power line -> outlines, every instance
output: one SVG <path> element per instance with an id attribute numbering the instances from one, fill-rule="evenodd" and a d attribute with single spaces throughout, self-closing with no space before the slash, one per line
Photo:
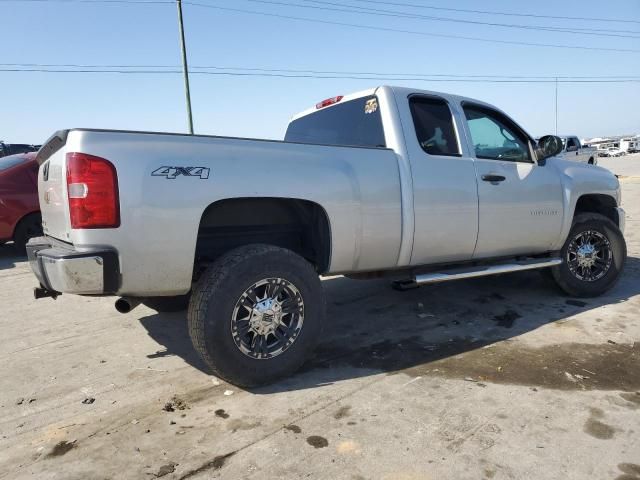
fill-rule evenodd
<path id="1" fill-rule="evenodd" d="M 342 71 L 275 68 L 202 65 L 191 65 L 189 69 L 200 69 L 259 72 L 272 73 L 276 72 L 295 73 L 305 73 L 319 75 L 332 75 L 381 76 L 390 78 L 398 76 L 419 77 L 479 78 L 516 79 L 604 79 L 640 79 L 640 75 L 561 75 L 557 74 L 549 75 L 502 75 L 492 74 L 488 75 L 478 74 L 415 73 L 398 72 Z M 113 69 L 179 69 L 180 65 L 166 65 L 132 64 L 127 65 L 97 64 L 54 64 L 32 63 L 0 63 L 0 67 L 27 67 L 48 68 Z"/>
<path id="2" fill-rule="evenodd" d="M 301 74 L 290 74 L 247 72 L 222 72 L 198 71 L 191 74 L 202 75 L 244 77 L 258 77 L 328 79 L 369 80 L 381 81 L 386 80 L 392 81 L 449 82 L 474 83 L 556 83 L 555 79 L 501 79 L 489 78 L 485 79 L 473 78 L 431 78 L 425 77 L 403 78 L 398 77 L 388 78 L 377 76 L 333 75 Z M 108 73 L 115 74 L 182 74 L 182 70 L 132 70 L 96 69 L 70 70 L 37 68 L 25 69 L 18 69 L 0 68 L 0 72 L 58 73 L 75 74 L 104 74 Z M 558 79 L 557 83 L 640 83 L 640 78 L 623 78 L 621 79 Z"/>
<path id="3" fill-rule="evenodd" d="M 488 10 L 482 10 L 466 9 L 428 5 L 374 0 L 350 0 L 355 2 L 392 6 L 396 6 L 420 9 L 426 9 L 467 13 L 532 18 L 566 20 L 574 20 L 598 22 L 629 23 L 640 24 L 639 20 L 608 18 L 585 17 L 565 16 L 544 15 L 527 13 L 518 13 Z M 173 4 L 172 0 L 0 0 L 0 3 L 108 3 L 141 4 Z"/>
<path id="4" fill-rule="evenodd" d="M 302 0 L 302 1 L 315 3 L 321 5 L 306 5 L 270 0 L 244 0 L 249 2 L 309 9 L 343 12 L 348 13 L 355 13 L 378 16 L 411 19 L 415 20 L 447 22 L 491 26 L 506 28 L 574 34 L 583 35 L 639 39 L 640 36 L 623 34 L 628 33 L 640 34 L 638 31 L 622 31 L 625 33 L 616 33 L 611 30 L 568 28 L 537 25 L 508 24 L 475 20 L 460 19 L 445 17 L 430 16 L 398 11 L 368 8 L 316 0 Z"/>
<path id="5" fill-rule="evenodd" d="M 337 11 L 351 13 L 363 13 L 371 15 L 386 16 L 448 22 L 474 24 L 531 30 L 549 31 L 553 32 L 637 39 L 640 36 L 626 35 L 604 32 L 639 33 L 638 31 L 590 29 L 519 25 L 515 24 L 506 24 L 440 17 L 436 17 L 393 11 L 345 5 L 351 9 L 314 6 L 295 4 L 265 0 L 245 0 L 249 2 Z M 359 25 L 263 12 L 229 8 L 186 1 L 183 3 L 195 6 L 259 15 L 311 22 L 347 26 L 355 28 L 378 30 L 419 35 L 459 39 L 502 44 L 587 50 L 638 53 L 640 50 L 629 49 L 553 44 L 490 39 L 446 34 L 440 34 L 365 25 Z M 401 6 L 416 8 L 430 8 L 442 10 L 501 15 L 526 16 L 544 18 L 613 21 L 635 23 L 640 23 L 635 21 L 608 19 L 596 19 L 584 17 L 566 17 L 524 14 L 513 14 L 501 12 L 459 9 L 390 2 L 383 2 L 371 0 L 351 0 L 355 1 L 366 1 L 370 3 Z M 52 3 L 117 4 L 173 4 L 172 0 L 0 0 L 0 3 L 14 3 L 18 2 L 27 3 Z M 315 0 L 301 0 L 328 5 L 342 5 L 334 3 Z"/>
<path id="6" fill-rule="evenodd" d="M 539 47 L 561 48 L 582 50 L 589 51 L 603 51 L 627 53 L 640 53 L 640 50 L 634 49 L 611 48 L 541 43 L 491 39 L 476 37 L 434 33 L 399 29 L 376 26 L 334 21 L 280 14 L 233 8 L 207 4 L 190 1 L 185 1 L 184 4 L 188 4 L 194 6 L 232 12 L 256 15 L 293 20 L 332 25 L 369 30 L 373 30 L 442 38 L 449 38 L 479 42 Z"/>
<path id="7" fill-rule="evenodd" d="M 632 30 L 628 30 L 589 28 L 567 27 L 562 27 L 538 25 L 508 24 L 476 21 L 449 17 L 438 17 L 430 15 L 424 15 L 396 10 L 390 10 L 368 7 L 363 7 L 319 0 L 300 0 L 305 2 L 359 9 L 358 13 L 378 12 L 392 14 L 409 18 L 419 18 L 431 20 L 447 21 L 484 24 L 492 26 L 501 26 L 514 28 L 537 29 L 562 32 L 577 33 L 601 32 L 610 33 L 619 33 L 640 34 L 640 31 Z M 350 0 L 354 2 L 360 0 Z"/>
<path id="8" fill-rule="evenodd" d="M 517 13 L 483 10 L 477 10 L 434 6 L 408 3 L 371 0 L 352 0 L 359 2 L 385 5 L 400 6 L 414 8 L 429 9 L 445 11 L 494 15 L 538 18 L 568 20 L 592 21 L 599 22 L 610 22 L 631 23 L 640 24 L 640 21 L 624 19 L 603 18 L 585 17 L 561 16 L 545 15 L 525 13 Z"/>
<path id="9" fill-rule="evenodd" d="M 74 3 L 97 4 L 173 4 L 174 2 L 167 0 L 0 0 L 0 3 Z"/>

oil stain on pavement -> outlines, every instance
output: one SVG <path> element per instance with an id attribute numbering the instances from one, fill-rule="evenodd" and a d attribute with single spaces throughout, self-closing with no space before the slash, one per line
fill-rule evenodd
<path id="1" fill-rule="evenodd" d="M 601 421 L 604 417 L 604 413 L 601 409 L 595 408 L 591 408 L 591 414 L 584 427 L 584 432 L 593 437 L 602 440 L 607 440 L 613 438 L 616 431 L 614 427 L 608 425 Z"/>
<path id="2" fill-rule="evenodd" d="M 307 439 L 307 443 L 317 449 L 320 448 L 324 448 L 328 446 L 328 440 L 325 438 L 320 436 L 312 435 L 314 436 L 309 436 Z"/>
<path id="3" fill-rule="evenodd" d="M 47 458 L 59 457 L 64 455 L 76 447 L 76 441 L 70 442 L 64 441 L 60 441 L 55 445 L 51 451 L 47 456 Z"/>
<path id="4" fill-rule="evenodd" d="M 434 376 L 463 379 L 469 378 L 487 383 L 512 384 L 563 390 L 617 390 L 625 392 L 640 391 L 640 343 L 630 344 L 595 344 L 569 343 L 532 347 L 513 342 L 489 343 L 471 339 L 456 339 L 440 344 L 434 344 L 416 336 L 396 340 L 386 340 L 354 349 L 342 348 L 333 345 L 320 348 L 315 358 L 306 364 L 303 370 L 346 367 L 391 372 L 403 372 L 413 376 Z M 636 403 L 635 392 L 624 399 Z"/>

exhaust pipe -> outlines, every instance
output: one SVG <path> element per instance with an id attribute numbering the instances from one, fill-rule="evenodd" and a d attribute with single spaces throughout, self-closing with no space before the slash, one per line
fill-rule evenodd
<path id="1" fill-rule="evenodd" d="M 137 298 L 127 297 L 123 297 L 116 300 L 115 305 L 116 310 L 120 313 L 125 314 L 131 311 L 141 303 L 141 300 Z"/>

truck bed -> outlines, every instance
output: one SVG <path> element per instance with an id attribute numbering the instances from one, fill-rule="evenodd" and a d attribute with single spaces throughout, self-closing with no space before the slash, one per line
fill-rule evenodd
<path id="1" fill-rule="evenodd" d="M 275 190 L 281 198 L 302 199 L 317 203 L 331 219 L 332 252 L 329 271 L 336 272 L 393 268 L 397 263 L 401 237 L 401 213 L 400 182 L 396 155 L 390 149 L 317 145 L 268 140 L 168 133 L 83 129 L 58 131 L 41 150 L 40 159 L 44 166 L 40 169 L 39 188 L 45 234 L 73 245 L 81 251 L 84 247 L 108 244 L 118 251 L 123 282 L 119 294 L 142 295 L 152 292 L 169 295 L 185 293 L 190 287 L 199 222 L 205 209 L 220 199 L 258 197 L 272 197 Z M 116 229 L 72 229 L 70 225 L 66 184 L 66 153 L 81 152 L 109 160 L 116 167 L 120 202 L 121 227 Z M 148 291 L 139 291 L 139 285 L 146 285 Z M 147 268 L 137 269 L 143 263 Z"/>

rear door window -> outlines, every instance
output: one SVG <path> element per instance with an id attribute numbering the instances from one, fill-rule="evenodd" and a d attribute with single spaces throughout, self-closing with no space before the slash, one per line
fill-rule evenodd
<path id="1" fill-rule="evenodd" d="M 447 102 L 440 98 L 422 97 L 412 97 L 410 100 L 410 108 L 418 141 L 422 149 L 429 155 L 452 156 L 460 156 L 460 149 L 457 137 L 452 114 Z"/>
<path id="2" fill-rule="evenodd" d="M 322 109 L 293 121 L 289 124 L 285 137 L 285 141 L 292 142 L 332 145 L 373 147 L 385 147 L 384 131 L 377 96 L 368 96 L 336 104 Z"/>

